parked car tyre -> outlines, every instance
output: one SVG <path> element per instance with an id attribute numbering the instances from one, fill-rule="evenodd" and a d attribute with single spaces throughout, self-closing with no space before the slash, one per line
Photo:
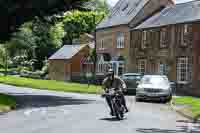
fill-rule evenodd
<path id="1" fill-rule="evenodd" d="M 136 102 L 141 102 L 143 100 L 141 98 L 135 97 Z"/>
<path id="2" fill-rule="evenodd" d="M 166 101 L 169 102 L 172 100 L 172 93 L 167 99 Z"/>

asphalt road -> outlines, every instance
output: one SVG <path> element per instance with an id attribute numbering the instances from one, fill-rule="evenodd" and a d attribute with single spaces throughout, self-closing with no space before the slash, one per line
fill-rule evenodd
<path id="1" fill-rule="evenodd" d="M 17 98 L 18 108 L 17 110 L 4 114 L 0 114 L 0 132 L 3 133 L 184 133 L 189 132 L 188 126 L 191 126 L 183 118 L 179 116 L 166 105 L 162 104 L 154 103 L 136 103 L 134 97 L 132 96 L 127 97 L 128 105 L 130 112 L 127 114 L 125 119 L 121 121 L 117 121 L 116 119 L 110 117 L 107 105 L 105 103 L 104 99 L 97 95 L 90 95 L 69 93 L 55 92 L 51 91 L 37 90 L 26 88 L 21 88 L 5 85 L 0 85 L 0 92 L 8 93 L 13 95 Z"/>

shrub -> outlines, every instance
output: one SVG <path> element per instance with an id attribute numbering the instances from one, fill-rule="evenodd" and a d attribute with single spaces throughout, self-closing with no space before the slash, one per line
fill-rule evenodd
<path id="1" fill-rule="evenodd" d="M 20 77 L 23 77 L 37 79 L 41 79 L 41 71 L 31 72 L 33 71 L 31 71 L 24 70 L 20 72 Z"/>

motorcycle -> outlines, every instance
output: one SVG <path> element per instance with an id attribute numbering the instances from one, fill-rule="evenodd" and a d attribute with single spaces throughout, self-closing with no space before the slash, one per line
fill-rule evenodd
<path id="1" fill-rule="evenodd" d="M 125 109 L 122 103 L 122 101 L 121 97 L 122 93 L 120 89 L 112 88 L 110 89 L 108 89 L 104 95 L 103 97 L 109 97 L 109 98 L 111 101 L 111 105 L 113 109 L 114 113 L 114 114 L 118 120 L 122 120 L 124 117 Z"/>

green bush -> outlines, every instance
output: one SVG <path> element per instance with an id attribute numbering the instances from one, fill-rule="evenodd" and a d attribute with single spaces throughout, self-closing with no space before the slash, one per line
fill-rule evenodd
<path id="1" fill-rule="evenodd" d="M 16 69 L 16 71 L 20 73 L 25 71 L 26 72 L 27 71 L 31 71 L 32 69 L 33 68 L 29 67 L 18 66 Z"/>
<path id="2" fill-rule="evenodd" d="M 33 71 L 31 71 L 24 70 L 20 72 L 20 76 L 23 77 L 37 79 L 41 79 L 41 71 L 31 72 Z"/>
<path id="3" fill-rule="evenodd" d="M 8 111 L 12 109 L 15 109 L 16 107 L 16 102 L 14 97 L 3 94 L 0 94 L 0 112 L 4 111 Z"/>

